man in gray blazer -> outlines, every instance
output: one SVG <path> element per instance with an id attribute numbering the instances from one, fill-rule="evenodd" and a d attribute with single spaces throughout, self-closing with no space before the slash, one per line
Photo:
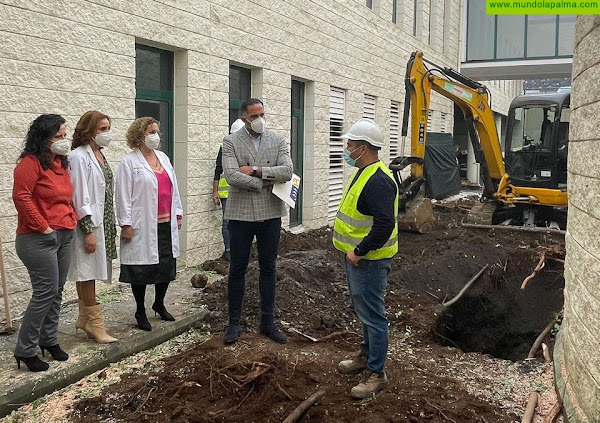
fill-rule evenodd
<path id="1" fill-rule="evenodd" d="M 251 98 L 242 103 L 242 119 L 246 126 L 224 138 L 222 150 L 223 173 L 230 186 L 227 207 L 225 211 L 225 219 L 229 220 L 230 242 L 230 263 L 228 289 L 229 325 L 224 338 L 226 344 L 236 342 L 242 331 L 240 321 L 245 285 L 245 276 L 253 240 L 256 235 L 259 264 L 260 268 L 259 287 L 261 301 L 261 316 L 260 333 L 277 342 L 286 343 L 287 339 L 274 323 L 275 286 L 276 282 L 276 263 L 281 227 L 281 218 L 287 211 L 284 202 L 272 193 L 272 184 L 289 181 L 292 177 L 293 167 L 286 141 L 280 136 L 265 130 L 264 105 L 259 99 Z"/>

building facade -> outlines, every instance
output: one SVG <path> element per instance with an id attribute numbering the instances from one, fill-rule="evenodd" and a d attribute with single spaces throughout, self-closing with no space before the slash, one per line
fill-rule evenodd
<path id="1" fill-rule="evenodd" d="M 600 40 L 600 16 L 583 16 L 577 18 L 575 49 L 573 64 L 571 109 L 571 122 L 569 140 L 568 174 L 569 212 L 566 238 L 565 291 L 564 317 L 554 351 L 555 375 L 556 385 L 564 407 L 563 415 L 566 423 L 591 423 L 600 421 L 600 360 L 597 352 L 600 347 L 600 337 L 596 332 L 600 317 L 600 295 L 596 290 L 600 276 L 600 243 L 597 235 L 600 230 L 600 204 L 598 195 L 600 190 L 600 168 L 599 164 L 600 130 L 597 123 L 600 112 L 600 89 L 596 83 L 600 70 L 598 59 L 598 44 Z"/>
<path id="2" fill-rule="evenodd" d="M 406 63 L 412 50 L 422 50 L 427 58 L 449 68 L 460 66 L 462 0 L 252 0 L 103 0 L 41 1 L 0 0 L 0 135 L 3 147 L 0 154 L 0 226 L 12 308 L 18 313 L 24 309 L 31 291 L 28 275 L 14 251 L 16 213 L 11 198 L 12 174 L 29 123 L 40 113 L 59 113 L 67 119 L 70 135 L 79 117 L 87 110 L 97 109 L 111 116 L 116 139 L 105 152 L 114 169 L 127 150 L 125 132 L 134 118 L 149 114 L 160 119 L 164 151 L 170 155 L 178 177 L 185 213 L 181 239 L 181 265 L 197 265 L 222 253 L 221 212 L 213 207 L 210 197 L 216 155 L 231 122 L 239 116 L 241 102 L 251 95 L 265 101 L 268 128 L 289 139 L 295 172 L 302 177 L 301 205 L 289 215 L 288 224 L 299 229 L 326 226 L 334 215 L 349 170 L 342 160 L 343 144 L 339 137 L 357 118 L 372 117 L 383 128 L 388 145 L 381 152 L 385 161 L 411 147 L 400 135 Z M 431 131 L 452 132 L 455 112 L 452 103 L 437 95 L 432 101 Z M 510 100 L 522 90 L 521 82 L 492 83 L 496 112 L 506 114 Z"/>

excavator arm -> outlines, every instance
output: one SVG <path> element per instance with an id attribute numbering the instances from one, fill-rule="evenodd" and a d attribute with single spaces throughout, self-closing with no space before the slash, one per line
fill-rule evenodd
<path id="1" fill-rule="evenodd" d="M 484 179 L 484 195 L 489 198 L 495 198 L 505 175 L 505 170 L 494 118 L 489 102 L 490 95 L 487 87 L 460 74 L 452 69 L 440 67 L 424 59 L 422 51 L 413 52 L 407 66 L 405 82 L 406 92 L 402 131 L 402 137 L 407 135 L 409 118 L 411 122 L 411 157 L 399 157 L 393 160 L 390 168 L 396 172 L 411 164 L 411 176 L 402 182 L 397 176 L 397 180 L 403 195 L 403 205 L 415 196 L 424 181 L 423 161 L 427 139 L 427 124 L 432 90 L 451 100 L 463 111 L 476 157 L 481 166 Z"/>

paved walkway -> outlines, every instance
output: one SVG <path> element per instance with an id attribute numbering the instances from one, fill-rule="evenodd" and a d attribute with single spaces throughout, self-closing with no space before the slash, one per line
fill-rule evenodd
<path id="1" fill-rule="evenodd" d="M 117 343 L 100 345 L 87 338 L 86 334 L 80 330 L 76 335 L 74 325 L 78 312 L 77 303 L 65 304 L 61 309 L 59 329 L 60 334 L 59 345 L 71 355 L 67 362 L 54 361 L 47 352 L 45 359 L 38 355 L 50 364 L 50 370 L 43 372 L 35 373 L 28 371 L 23 362 L 19 371 L 13 356 L 17 335 L 0 335 L 0 418 L 14 409 L 39 397 L 71 384 L 111 363 L 138 352 L 155 346 L 186 331 L 196 322 L 204 318 L 207 312 L 205 308 L 194 305 L 194 294 L 200 290 L 191 287 L 190 278 L 194 271 L 188 269 L 178 273 L 178 279 L 170 285 L 165 301 L 166 309 L 176 317 L 176 322 L 163 322 L 159 316 L 155 317 L 151 307 L 154 297 L 154 287 L 148 287 L 146 295 L 146 307 L 149 319 L 153 327 L 151 332 L 140 331 L 135 325 L 135 304 L 129 284 L 114 284 L 115 290 L 106 292 L 99 296 L 103 306 L 105 323 L 109 334 L 119 339 Z"/>

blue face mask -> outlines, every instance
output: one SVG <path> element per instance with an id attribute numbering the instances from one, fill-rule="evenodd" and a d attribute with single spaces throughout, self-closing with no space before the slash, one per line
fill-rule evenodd
<path id="1" fill-rule="evenodd" d="M 362 153 L 358 158 L 354 159 L 351 158 L 351 154 L 355 152 L 359 147 L 358 147 L 352 151 L 347 150 L 349 149 L 344 149 L 343 156 L 345 161 L 351 166 L 356 167 L 356 162 L 362 157 Z"/>

